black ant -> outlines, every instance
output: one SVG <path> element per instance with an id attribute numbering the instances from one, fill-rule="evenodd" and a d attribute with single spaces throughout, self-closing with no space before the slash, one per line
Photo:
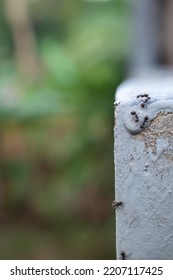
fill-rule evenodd
<path id="1" fill-rule="evenodd" d="M 152 99 L 148 96 L 144 96 L 147 98 L 144 100 L 143 101 L 141 104 L 141 107 L 144 108 L 146 103 L 147 103 L 149 99 Z"/>
<path id="2" fill-rule="evenodd" d="M 144 118 L 144 119 L 140 127 L 141 128 L 143 128 L 146 122 L 148 121 L 149 117 L 147 114 Z"/>
<path id="3" fill-rule="evenodd" d="M 138 122 L 139 120 L 137 113 L 134 111 L 132 111 L 131 114 L 132 115 L 136 116 L 135 117 L 135 122 Z"/>
<path id="4" fill-rule="evenodd" d="M 126 256 L 125 252 L 123 251 L 122 250 L 120 254 L 121 256 L 121 260 L 125 260 Z"/>
<path id="5" fill-rule="evenodd" d="M 139 96 L 138 94 L 136 98 L 143 97 L 149 97 L 149 95 L 147 94 L 139 94 Z"/>
<path id="6" fill-rule="evenodd" d="M 116 210 L 116 208 L 123 205 L 123 202 L 122 201 L 118 201 L 118 202 L 114 200 L 112 204 L 112 208 L 113 206 Z"/>

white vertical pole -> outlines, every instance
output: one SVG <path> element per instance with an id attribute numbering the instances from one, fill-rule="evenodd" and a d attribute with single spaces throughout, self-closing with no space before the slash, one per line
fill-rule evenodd
<path id="1" fill-rule="evenodd" d="M 121 85 L 117 91 L 115 118 L 116 118 L 115 133 L 115 200 L 114 205 L 116 213 L 116 237 L 117 259 L 173 259 L 173 81 L 172 77 L 167 74 L 156 75 L 151 74 L 150 78 L 134 80 L 130 80 Z"/>

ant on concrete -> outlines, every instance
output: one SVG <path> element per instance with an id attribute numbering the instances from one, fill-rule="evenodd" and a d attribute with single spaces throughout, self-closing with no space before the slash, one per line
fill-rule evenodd
<path id="1" fill-rule="evenodd" d="M 147 103 L 149 99 L 151 99 L 149 95 L 150 94 L 139 94 L 139 96 L 138 94 L 136 98 L 141 98 L 139 97 L 143 98 L 147 98 L 144 100 L 142 100 L 141 107 L 144 108 L 146 103 Z"/>
<path id="2" fill-rule="evenodd" d="M 114 209 L 118 208 L 118 207 L 123 205 L 123 202 L 122 201 L 118 201 L 118 202 L 114 200 L 112 204 L 112 207 L 116 208 Z"/>
<path id="3" fill-rule="evenodd" d="M 141 104 L 141 107 L 144 108 L 146 103 L 147 103 L 149 99 L 150 99 L 152 98 L 148 97 L 144 100 L 143 101 Z"/>
<path id="4" fill-rule="evenodd" d="M 144 127 L 146 122 L 149 120 L 149 116 L 147 114 L 144 118 L 144 119 L 140 127 L 141 128 L 143 128 Z"/>
<path id="5" fill-rule="evenodd" d="M 135 122 L 138 122 L 139 120 L 139 118 L 136 112 L 134 111 L 132 111 L 131 114 L 132 115 L 136 116 L 135 117 Z"/>
<path id="6" fill-rule="evenodd" d="M 125 260 L 126 256 L 125 252 L 123 251 L 122 250 L 120 254 L 121 256 L 121 260 Z"/>
<path id="7" fill-rule="evenodd" d="M 145 97 L 149 97 L 149 94 L 139 94 L 139 96 L 138 94 L 136 98 Z"/>

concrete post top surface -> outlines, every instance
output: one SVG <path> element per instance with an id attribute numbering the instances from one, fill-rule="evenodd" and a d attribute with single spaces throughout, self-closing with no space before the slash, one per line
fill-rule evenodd
<path id="1" fill-rule="evenodd" d="M 159 99 L 172 99 L 173 97 L 173 71 L 166 71 L 162 70 L 158 71 L 147 71 L 140 73 L 138 73 L 138 75 L 128 79 L 125 81 L 117 88 L 116 93 L 116 100 L 117 104 L 119 102 L 128 101 L 140 94 L 149 94 L 150 96 L 151 97 Z"/>

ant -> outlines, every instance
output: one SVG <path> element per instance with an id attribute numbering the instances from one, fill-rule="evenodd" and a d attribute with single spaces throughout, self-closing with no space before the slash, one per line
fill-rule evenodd
<path id="1" fill-rule="evenodd" d="M 149 99 L 152 99 L 148 96 L 146 96 L 145 95 L 146 99 L 142 101 L 141 106 L 143 108 L 144 108 L 146 103 L 147 103 Z"/>
<path id="2" fill-rule="evenodd" d="M 123 202 L 122 201 L 118 201 L 118 202 L 114 200 L 112 204 L 112 208 L 113 206 L 116 210 L 116 208 L 123 205 Z"/>
<path id="3" fill-rule="evenodd" d="M 139 118 L 136 112 L 134 111 L 132 111 L 131 114 L 132 115 L 136 116 L 135 117 L 135 122 L 138 122 L 139 120 Z"/>
<path id="4" fill-rule="evenodd" d="M 139 96 L 138 94 L 136 98 L 143 97 L 149 97 L 149 95 L 147 94 L 139 94 Z"/>
<path id="5" fill-rule="evenodd" d="M 147 114 L 144 118 L 144 119 L 140 127 L 141 128 L 143 128 L 146 122 L 148 121 L 149 117 Z"/>
<path id="6" fill-rule="evenodd" d="M 121 260 L 125 260 L 126 256 L 125 252 L 123 251 L 122 250 L 120 254 L 121 256 Z"/>

